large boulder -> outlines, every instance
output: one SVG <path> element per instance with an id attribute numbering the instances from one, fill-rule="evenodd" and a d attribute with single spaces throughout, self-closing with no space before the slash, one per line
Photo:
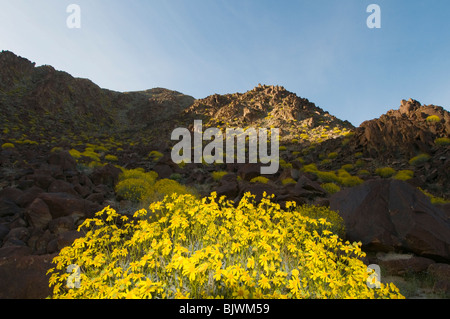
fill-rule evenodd
<path id="1" fill-rule="evenodd" d="M 34 256 L 30 255 L 26 256 L 18 256 L 13 256 L 0 258 L 0 299 L 42 299 L 51 296 L 51 288 L 49 288 L 49 275 L 45 275 L 47 271 L 54 266 L 51 262 L 55 255 L 50 255 Z"/>
<path id="2" fill-rule="evenodd" d="M 332 210 L 338 211 L 345 221 L 348 239 L 352 241 L 360 241 L 369 249 L 384 251 L 391 251 L 395 250 L 406 251 L 438 260 L 450 260 L 450 223 L 443 212 L 432 204 L 428 198 L 420 191 L 405 182 L 396 180 L 373 180 L 356 187 L 347 189 L 333 195 L 330 199 L 330 206 Z"/>
<path id="3" fill-rule="evenodd" d="M 71 215 L 76 212 L 82 214 L 87 217 L 93 216 L 94 214 L 102 209 L 100 205 L 73 195 L 65 193 L 43 193 L 39 195 L 40 199 L 46 203 L 49 209 L 53 219 L 57 218 Z"/>

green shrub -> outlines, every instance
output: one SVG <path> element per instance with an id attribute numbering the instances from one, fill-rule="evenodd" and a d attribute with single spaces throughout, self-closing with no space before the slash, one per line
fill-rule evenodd
<path id="1" fill-rule="evenodd" d="M 145 172 L 145 170 L 141 168 L 135 168 L 137 169 L 124 170 L 122 174 L 120 174 L 119 179 L 120 180 L 133 179 L 139 179 L 144 180 L 150 183 L 150 184 L 154 184 L 157 178 L 158 178 L 158 174 L 156 172 L 152 171 L 149 172 Z"/>
<path id="2" fill-rule="evenodd" d="M 337 175 L 339 179 L 350 177 L 352 176 L 348 171 L 342 168 L 337 171 L 338 173 Z"/>
<path id="3" fill-rule="evenodd" d="M 220 181 L 223 177 L 227 175 L 229 173 L 226 171 L 219 171 L 217 172 L 213 172 L 212 174 L 212 178 L 216 181 Z"/>
<path id="4" fill-rule="evenodd" d="M 283 185 L 287 185 L 296 184 L 297 182 L 292 178 L 285 178 L 287 179 L 283 179 L 282 182 Z"/>
<path id="5" fill-rule="evenodd" d="M 182 175 L 178 173 L 174 173 L 170 175 L 169 179 L 177 181 L 181 180 L 182 176 Z"/>
<path id="6" fill-rule="evenodd" d="M 362 152 L 358 152 L 354 154 L 355 158 L 359 158 L 363 157 L 363 153 Z"/>
<path id="7" fill-rule="evenodd" d="M 105 158 L 106 161 L 110 162 L 114 162 L 118 161 L 118 157 L 114 155 L 106 155 Z"/>
<path id="8" fill-rule="evenodd" d="M 288 169 L 292 169 L 293 167 L 294 166 L 290 163 L 287 163 L 285 160 L 281 159 L 280 159 L 279 163 L 282 168 Z"/>
<path id="9" fill-rule="evenodd" d="M 417 166 L 423 164 L 428 161 L 431 157 L 430 155 L 426 154 L 421 154 L 409 160 L 409 164 L 415 166 Z"/>
<path id="10" fill-rule="evenodd" d="M 358 173 L 359 176 L 370 176 L 370 172 L 368 170 L 362 169 L 363 170 L 359 170 Z"/>
<path id="11" fill-rule="evenodd" d="M 267 184 L 269 181 L 269 179 L 265 177 L 261 176 L 257 176 L 259 177 L 256 177 L 250 180 L 251 183 L 258 183 Z"/>
<path id="12" fill-rule="evenodd" d="M 400 180 L 405 181 L 413 178 L 414 176 L 414 172 L 410 170 L 402 170 L 398 172 L 397 171 L 397 175 L 396 173 L 393 178 L 397 180 Z"/>
<path id="13" fill-rule="evenodd" d="M 156 151 L 151 151 L 153 152 L 150 152 L 148 156 L 155 162 L 159 161 L 164 155 L 160 152 Z"/>
<path id="14" fill-rule="evenodd" d="M 154 191 L 151 183 L 147 180 L 138 178 L 129 178 L 119 181 L 115 188 L 116 194 L 120 197 L 133 202 L 138 203 L 145 200 L 150 197 L 152 197 Z"/>
<path id="15" fill-rule="evenodd" d="M 361 184 L 365 182 L 360 178 L 357 176 L 348 176 L 350 177 L 345 177 L 341 178 L 340 183 L 342 186 L 349 187 L 353 187 Z"/>
<path id="16" fill-rule="evenodd" d="M 440 138 L 438 138 L 434 141 L 436 145 L 441 146 L 445 146 L 450 145 L 450 138 L 444 137 Z"/>
<path id="17" fill-rule="evenodd" d="M 392 176 L 396 173 L 395 169 L 394 169 L 390 167 L 382 167 L 384 168 L 380 168 L 376 169 L 375 174 L 376 174 L 384 178 L 388 178 Z"/>
<path id="18" fill-rule="evenodd" d="M 154 184 L 153 191 L 151 194 L 149 199 L 153 202 L 163 200 L 165 196 L 169 196 L 173 194 L 183 195 L 188 194 L 194 195 L 195 192 L 187 186 L 181 184 L 174 180 L 168 179 L 161 179 Z"/>
<path id="19" fill-rule="evenodd" d="M 353 169 L 355 167 L 351 164 L 346 164 L 341 167 L 341 168 L 347 171 L 349 171 Z"/>
<path id="20" fill-rule="evenodd" d="M 355 167 L 359 168 L 365 166 L 365 161 L 361 159 L 358 159 L 355 164 Z"/>
<path id="21" fill-rule="evenodd" d="M 433 116 L 428 116 L 426 120 L 429 123 L 436 123 L 441 121 L 440 117 L 436 115 L 431 115 Z"/>
<path id="22" fill-rule="evenodd" d="M 101 160 L 98 154 L 94 152 L 94 151 L 90 149 L 86 149 L 81 155 L 82 157 L 86 157 L 92 160 L 93 161 L 97 162 L 101 162 Z"/>
<path id="23" fill-rule="evenodd" d="M 329 209 L 330 208 L 311 206 L 305 205 L 300 212 L 302 216 L 314 219 L 319 219 L 323 218 L 332 225 L 332 229 L 328 229 L 333 233 L 337 235 L 341 238 L 345 238 L 345 225 L 344 221 L 340 215 L 336 212 Z M 320 234 L 326 229 L 314 229 Z"/>
<path id="24" fill-rule="evenodd" d="M 319 170 L 318 169 L 315 163 L 311 163 L 313 164 L 308 164 L 303 166 L 301 170 L 304 172 L 311 173 L 315 173 Z"/>
<path id="25" fill-rule="evenodd" d="M 331 164 L 332 161 L 329 159 L 325 159 L 321 161 L 321 165 L 324 166 Z"/>
<path id="26" fill-rule="evenodd" d="M 450 202 L 449 200 L 445 200 L 444 198 L 437 197 L 433 195 L 427 191 L 421 188 L 418 189 L 427 196 L 430 200 L 432 204 L 449 204 Z"/>
<path id="27" fill-rule="evenodd" d="M 322 188 L 330 194 L 333 194 L 338 192 L 342 189 L 339 186 L 334 183 L 325 183 L 321 185 Z"/>
<path id="28" fill-rule="evenodd" d="M 328 158 L 330 159 L 334 159 L 338 157 L 338 153 L 336 152 L 332 152 L 328 154 Z"/>
<path id="29" fill-rule="evenodd" d="M 280 153 L 282 151 L 286 151 L 287 150 L 286 146 L 280 146 L 279 149 Z"/>
<path id="30" fill-rule="evenodd" d="M 333 172 L 317 171 L 316 174 L 318 178 L 320 181 L 325 183 L 332 182 L 339 182 L 339 179 L 337 175 Z"/>
<path id="31" fill-rule="evenodd" d="M 2 145 L 2 149 L 11 149 L 15 148 L 14 144 L 10 143 L 5 143 Z"/>

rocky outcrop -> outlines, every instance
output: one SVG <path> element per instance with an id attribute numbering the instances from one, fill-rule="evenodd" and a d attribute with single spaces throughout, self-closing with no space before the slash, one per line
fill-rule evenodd
<path id="1" fill-rule="evenodd" d="M 367 182 L 359 186 L 341 191 L 330 198 L 330 205 L 331 209 L 338 211 L 345 221 L 348 239 L 354 241 L 361 241 L 366 248 L 384 251 L 400 250 L 414 253 L 418 255 L 439 260 L 450 261 L 450 223 L 443 212 L 430 203 L 429 199 L 419 191 L 403 181 L 391 180 L 377 180 Z"/>

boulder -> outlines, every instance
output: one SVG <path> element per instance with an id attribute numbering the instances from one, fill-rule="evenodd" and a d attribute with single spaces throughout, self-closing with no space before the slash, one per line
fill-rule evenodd
<path id="1" fill-rule="evenodd" d="M 440 294 L 446 294 L 448 299 L 450 295 L 450 264 L 437 263 L 429 266 L 428 272 L 435 280 L 433 291 Z"/>
<path id="2" fill-rule="evenodd" d="M 76 171 L 77 164 L 76 160 L 72 157 L 68 151 L 60 151 L 56 152 L 52 152 L 48 158 L 47 162 L 51 165 L 59 166 L 64 171 Z"/>
<path id="3" fill-rule="evenodd" d="M 51 262 L 56 255 L 50 255 L 34 256 L 30 255 L 26 256 L 22 256 L 12 255 L 14 256 L 5 257 L 0 259 L 0 299 L 43 299 L 50 296 L 52 291 L 48 284 L 49 282 L 50 275 L 46 275 L 47 270 L 55 266 Z"/>
<path id="4" fill-rule="evenodd" d="M 26 207 L 30 205 L 40 194 L 44 193 L 43 189 L 36 186 L 34 186 L 24 191 L 22 195 L 17 199 L 17 204 L 22 207 Z"/>
<path id="5" fill-rule="evenodd" d="M 28 208 L 25 213 L 25 218 L 28 222 L 31 227 L 36 228 L 42 229 L 46 228 L 48 224 L 52 219 L 49 208 L 45 202 L 39 198 L 36 198 L 31 204 Z"/>
<path id="6" fill-rule="evenodd" d="M 238 174 L 243 180 L 248 181 L 252 180 L 252 179 L 261 175 L 261 164 L 253 164 L 249 163 L 247 164 L 243 164 L 239 165 L 238 170 Z"/>
<path id="7" fill-rule="evenodd" d="M 13 202 L 9 200 L 4 199 L 0 199 L 0 218 L 8 216 L 13 216 L 21 212 L 21 208 L 18 206 Z"/>
<path id="8" fill-rule="evenodd" d="M 102 167 L 96 168 L 90 176 L 91 180 L 96 185 L 102 184 L 106 185 L 110 187 L 114 187 L 118 181 L 119 180 L 119 176 L 122 172 L 120 169 L 115 166 L 111 164 L 108 164 Z"/>
<path id="9" fill-rule="evenodd" d="M 9 201 L 11 201 L 17 204 L 17 201 L 19 197 L 23 194 L 23 191 L 17 188 L 9 187 L 3 188 L 5 189 L 0 190 L 0 200 L 5 199 Z"/>
<path id="10" fill-rule="evenodd" d="M 443 212 L 431 204 L 430 200 L 420 191 L 405 182 L 396 180 L 372 180 L 358 186 L 341 191 L 331 196 L 330 201 L 330 208 L 339 212 L 345 222 L 348 239 L 352 241 L 361 241 L 366 248 L 381 251 L 390 251 L 401 250 L 414 253 L 420 256 L 440 260 L 450 260 L 450 224 Z"/>
<path id="11" fill-rule="evenodd" d="M 57 218 L 72 215 L 75 211 L 83 214 L 87 217 L 91 217 L 97 212 L 101 210 L 101 206 L 89 201 L 70 194 L 64 193 L 43 193 L 38 196 L 40 197 L 47 205 L 53 218 Z"/>
<path id="12" fill-rule="evenodd" d="M 66 193 L 74 195 L 78 195 L 78 192 L 75 190 L 73 185 L 65 181 L 61 180 L 56 180 L 52 182 L 48 189 L 48 192 L 51 193 Z"/>
<path id="13" fill-rule="evenodd" d="M 228 200 L 232 200 L 236 198 L 239 194 L 239 186 L 237 180 L 237 176 L 234 174 L 228 174 L 221 179 L 220 184 L 215 190 L 216 191 L 218 196 L 226 196 Z"/>

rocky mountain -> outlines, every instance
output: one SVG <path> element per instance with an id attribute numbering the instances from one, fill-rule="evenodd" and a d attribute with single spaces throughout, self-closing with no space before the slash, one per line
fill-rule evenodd
<path id="1" fill-rule="evenodd" d="M 200 99 L 162 88 L 133 92 L 117 92 L 101 88 L 90 80 L 75 78 L 50 66 L 39 66 L 8 51 L 2 51 L 0 58 L 0 298 L 42 298 L 48 292 L 46 279 L 41 270 L 47 267 L 52 256 L 79 236 L 75 226 L 101 208 L 110 205 L 123 212 L 130 204 L 117 196 L 115 189 L 122 168 L 139 168 L 157 173 L 160 179 L 168 178 L 191 187 L 201 196 L 214 191 L 236 202 L 247 192 L 253 193 L 258 201 L 264 192 L 274 195 L 274 201 L 282 206 L 288 201 L 311 205 L 330 206 L 341 214 L 345 221 L 348 239 L 363 242 L 364 248 L 375 253 L 398 252 L 416 255 L 412 260 L 395 262 L 375 258 L 373 262 L 394 265 L 398 274 L 410 266 L 421 271 L 443 269 L 439 289 L 450 293 L 450 279 L 445 274 L 450 266 L 450 221 L 450 114 L 443 107 L 422 104 L 414 100 L 402 101 L 399 108 L 355 127 L 348 122 L 337 118 L 308 100 L 277 86 L 260 85 L 247 92 L 222 95 L 216 94 Z M 233 128 L 280 128 L 280 169 L 276 175 L 260 176 L 260 164 L 196 164 L 176 165 L 170 158 L 172 129 L 179 127 L 192 128 L 194 120 L 203 120 L 204 127 Z M 21 269 L 13 276 L 9 275 L 16 266 Z"/>

